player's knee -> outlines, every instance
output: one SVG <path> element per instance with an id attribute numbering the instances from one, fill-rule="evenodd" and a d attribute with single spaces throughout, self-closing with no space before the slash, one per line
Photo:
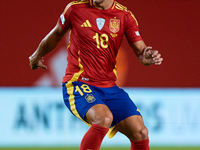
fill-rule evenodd
<path id="1" fill-rule="evenodd" d="M 104 127 L 108 128 L 111 126 L 113 119 L 113 115 L 111 113 L 107 113 L 102 115 L 98 118 L 100 119 L 97 119 L 96 124 L 100 125 Z"/>
<path id="2" fill-rule="evenodd" d="M 86 118 L 85 116 L 86 121 L 90 123 L 91 125 L 92 123 L 108 128 L 111 126 L 113 120 L 113 116 L 111 112 L 108 108 L 107 106 L 99 104 L 100 105 L 96 105 L 89 109 L 87 113 L 86 114 Z"/>
<path id="3" fill-rule="evenodd" d="M 148 130 L 145 126 L 143 127 L 137 131 L 134 135 L 135 142 L 136 141 L 146 140 L 148 137 Z"/>
<path id="4" fill-rule="evenodd" d="M 148 137 L 148 130 L 145 126 L 141 131 L 141 136 L 142 140 L 146 140 Z"/>
<path id="5" fill-rule="evenodd" d="M 133 141 L 139 141 L 146 140 L 148 137 L 148 130 L 145 126 L 140 128 L 139 128 L 133 132 L 128 135 L 129 139 Z"/>

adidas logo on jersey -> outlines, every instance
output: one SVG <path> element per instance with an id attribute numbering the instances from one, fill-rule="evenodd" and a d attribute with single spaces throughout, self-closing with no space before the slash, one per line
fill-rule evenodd
<path id="1" fill-rule="evenodd" d="M 81 26 L 82 27 L 92 27 L 89 21 L 90 20 L 86 20 Z"/>

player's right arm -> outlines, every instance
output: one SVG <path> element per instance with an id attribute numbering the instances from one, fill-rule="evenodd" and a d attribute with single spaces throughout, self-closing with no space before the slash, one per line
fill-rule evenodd
<path id="1" fill-rule="evenodd" d="M 62 29 L 59 23 L 57 23 L 55 27 L 50 31 L 40 43 L 37 49 L 36 50 L 29 58 L 30 65 L 31 69 L 33 69 L 42 68 L 47 69 L 47 68 L 43 63 L 42 57 L 44 56 L 55 48 L 61 40 L 67 31 Z"/>

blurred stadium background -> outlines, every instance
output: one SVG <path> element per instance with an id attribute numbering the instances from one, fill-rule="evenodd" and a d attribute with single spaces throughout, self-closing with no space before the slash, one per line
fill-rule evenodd
<path id="1" fill-rule="evenodd" d="M 161 66 L 152 66 L 146 67 L 141 65 L 134 55 L 125 38 L 121 46 L 117 60 L 118 74 L 118 85 L 124 88 L 129 94 L 139 108 L 144 118 L 145 124 L 148 128 L 150 133 L 150 145 L 153 150 L 173 150 L 200 149 L 200 68 L 199 70 L 200 63 L 199 59 L 200 55 L 199 47 L 200 33 L 200 0 L 195 0 L 117 0 L 122 4 L 128 7 L 135 15 L 139 23 L 140 28 L 140 32 L 147 45 L 159 50 L 165 60 Z M 49 70 L 44 70 L 40 69 L 32 71 L 29 66 L 28 57 L 34 52 L 42 38 L 54 27 L 58 18 L 70 0 L 20 0 L 16 1 L 12 0 L 0 0 L 0 21 L 0 31 L 1 35 L 0 40 L 1 50 L 0 59 L 1 63 L 0 68 L 0 149 L 25 149 L 39 147 L 38 150 L 48 147 L 53 147 L 47 149 L 67 149 L 72 150 L 79 146 L 81 139 L 88 127 L 69 113 L 62 100 L 61 82 L 67 62 L 67 53 L 66 49 L 68 41 L 67 34 L 56 49 L 44 58 Z M 110 139 L 106 137 L 102 144 L 102 150 L 113 149 L 128 150 L 129 142 L 127 138 L 118 133 L 114 138 Z"/>

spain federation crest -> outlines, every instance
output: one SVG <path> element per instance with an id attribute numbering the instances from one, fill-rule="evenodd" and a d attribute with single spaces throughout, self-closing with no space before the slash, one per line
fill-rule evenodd
<path id="1" fill-rule="evenodd" d="M 120 27 L 120 20 L 118 19 L 110 19 L 110 21 L 109 28 L 111 32 L 116 33 L 119 31 Z"/>
<path id="2" fill-rule="evenodd" d="M 92 94 L 87 94 L 85 97 L 86 101 L 89 103 L 93 103 L 96 99 Z"/>

